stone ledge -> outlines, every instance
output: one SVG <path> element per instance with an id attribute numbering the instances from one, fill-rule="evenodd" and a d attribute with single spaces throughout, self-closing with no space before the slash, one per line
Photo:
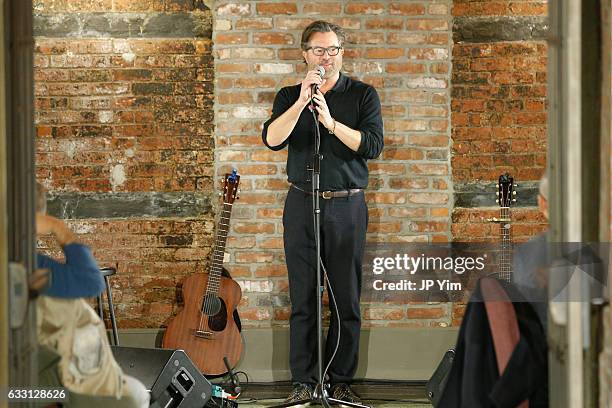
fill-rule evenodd
<path id="1" fill-rule="evenodd" d="M 455 208 L 493 207 L 499 205 L 495 202 L 497 189 L 496 186 L 497 182 L 481 182 L 479 183 L 456 183 L 454 186 L 455 191 L 454 196 L 455 204 Z M 513 203 L 513 207 L 530 207 L 537 206 L 538 186 L 538 182 L 516 182 L 519 186 L 515 189 L 517 192 L 517 202 Z"/>
<path id="2" fill-rule="evenodd" d="M 70 192 L 68 193 L 58 193 L 50 194 L 48 200 L 48 210 L 49 214 L 62 219 L 103 219 L 130 218 L 197 217 L 212 211 L 210 196 L 188 192 L 171 193 L 151 192 L 100 193 L 88 193 Z"/>
<path id="3" fill-rule="evenodd" d="M 512 41 L 535 41 L 546 40 L 549 26 L 547 17 L 521 16 L 495 16 L 493 17 L 455 17 L 453 25 L 453 36 L 454 42 L 480 43 L 487 42 Z"/>
<path id="4" fill-rule="evenodd" d="M 38 14 L 34 15 L 33 30 L 35 36 L 49 37 L 102 38 L 191 38 L 212 38 L 212 16 L 210 12 L 178 13 L 113 13 L 94 12 L 90 13 L 70 13 Z"/>

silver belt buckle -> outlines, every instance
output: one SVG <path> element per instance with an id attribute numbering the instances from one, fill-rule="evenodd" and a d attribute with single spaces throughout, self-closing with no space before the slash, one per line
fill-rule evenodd
<path id="1" fill-rule="evenodd" d="M 329 199 L 333 198 L 332 193 L 331 191 L 323 191 L 322 194 L 322 198 L 325 199 Z"/>

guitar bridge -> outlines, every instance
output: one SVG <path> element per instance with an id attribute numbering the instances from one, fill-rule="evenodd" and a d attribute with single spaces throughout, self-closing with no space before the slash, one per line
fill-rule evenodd
<path id="1" fill-rule="evenodd" d="M 195 332 L 195 336 L 198 337 L 206 339 L 211 339 L 213 338 L 213 334 L 211 331 L 197 330 Z"/>

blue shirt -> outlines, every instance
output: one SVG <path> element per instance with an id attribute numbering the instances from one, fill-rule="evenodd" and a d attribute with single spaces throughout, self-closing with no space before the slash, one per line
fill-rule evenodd
<path id="1" fill-rule="evenodd" d="M 85 245 L 77 243 L 72 243 L 63 247 L 65 258 L 65 263 L 59 262 L 50 257 L 37 252 L 37 268 L 44 269 L 49 269 L 51 273 L 50 286 L 41 293 L 44 295 L 61 298 L 73 298 L 92 297 L 97 296 L 104 290 L 105 284 L 99 269 L 90 249 Z"/>

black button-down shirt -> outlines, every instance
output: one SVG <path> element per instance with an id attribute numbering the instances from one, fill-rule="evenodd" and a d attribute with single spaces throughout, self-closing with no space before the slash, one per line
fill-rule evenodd
<path id="1" fill-rule="evenodd" d="M 361 133 L 361 144 L 355 153 L 320 123 L 319 126 L 321 137 L 320 151 L 323 157 L 321 163 L 320 190 L 343 190 L 353 188 L 365 188 L 368 183 L 368 171 L 366 160 L 378 157 L 383 149 L 383 126 L 379 96 L 372 86 L 341 74 L 334 87 L 324 95 L 332 117 L 337 121 Z M 311 177 L 307 168 L 312 164 L 314 149 L 314 120 L 308 107 L 304 108 L 294 129 L 283 143 L 277 146 L 270 146 L 267 142 L 267 134 L 268 126 L 296 102 L 300 94 L 301 84 L 282 88 L 275 97 L 271 118 L 264 123 L 262 135 L 263 143 L 272 150 L 280 150 L 289 145 L 287 172 L 289 182 L 309 190 Z"/>

